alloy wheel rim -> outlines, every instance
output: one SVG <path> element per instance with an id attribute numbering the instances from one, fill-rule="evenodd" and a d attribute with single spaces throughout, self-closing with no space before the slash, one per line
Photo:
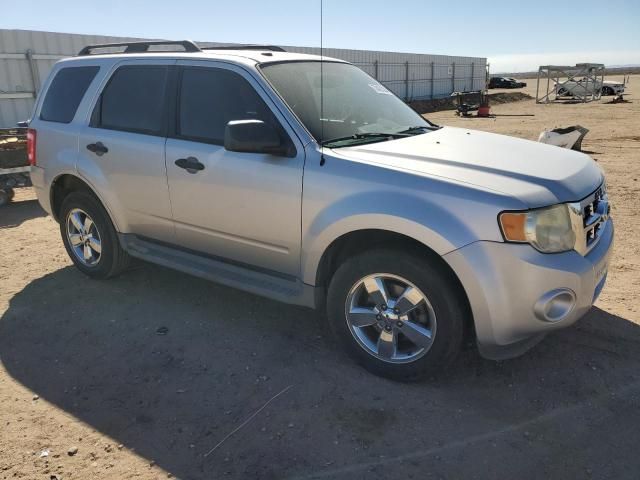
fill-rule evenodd
<path id="1" fill-rule="evenodd" d="M 431 347 L 435 338 L 437 325 L 435 311 L 425 294 L 412 283 L 402 277 L 387 273 L 375 273 L 362 278 L 355 283 L 347 296 L 345 304 L 345 318 L 350 331 L 360 346 L 369 354 L 382 361 L 390 363 L 411 363 L 425 355 Z"/>
<path id="2" fill-rule="evenodd" d="M 67 214 L 66 225 L 67 237 L 72 250 L 77 259 L 83 264 L 87 266 L 94 266 L 100 261 L 101 255 L 101 239 L 100 234 L 92 218 L 84 211 L 78 208 L 74 208 Z"/>

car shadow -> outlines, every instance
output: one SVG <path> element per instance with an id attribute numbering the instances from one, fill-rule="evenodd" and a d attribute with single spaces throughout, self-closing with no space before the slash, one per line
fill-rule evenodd
<path id="1" fill-rule="evenodd" d="M 599 155 L 603 153 L 601 152 L 595 151 L 583 149 L 581 149 L 580 152 L 590 155 Z"/>
<path id="2" fill-rule="evenodd" d="M 24 200 L 22 201 L 14 201 L 4 206 L 0 207 L 0 229 L 13 228 L 18 226 L 30 219 L 41 217 L 45 217 L 47 214 L 39 204 L 37 200 Z"/>
<path id="3" fill-rule="evenodd" d="M 322 316 L 307 309 L 284 305 L 147 264 L 110 281 L 89 281 L 73 267 L 66 267 L 31 282 L 12 298 L 0 322 L 0 359 L 8 374 L 44 399 L 175 476 L 182 479 L 225 478 L 421 478 L 427 469 L 437 477 L 476 479 L 482 467 L 494 478 L 585 478 L 585 467 L 597 477 L 606 473 L 618 478 L 640 465 L 634 446 L 640 441 L 639 359 L 640 328 L 633 322 L 596 308 L 574 327 L 549 336 L 538 347 L 518 359 L 502 362 L 483 361 L 474 351 L 466 351 L 448 373 L 420 383 L 400 384 L 372 376 L 345 358 L 326 337 Z M 271 399 L 291 385 L 238 431 L 226 437 Z M 78 455 L 87 455 L 81 442 Z M 619 441 L 602 442 L 609 436 Z"/>

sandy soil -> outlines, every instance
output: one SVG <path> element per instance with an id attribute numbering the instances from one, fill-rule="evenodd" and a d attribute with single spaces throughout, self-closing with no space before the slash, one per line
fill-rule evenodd
<path id="1" fill-rule="evenodd" d="M 88 280 L 72 266 L 62 247 L 56 223 L 42 212 L 29 189 L 18 192 L 16 202 L 0 211 L 0 479 L 155 479 L 173 477 L 187 479 L 238 478 L 533 478 L 637 478 L 640 465 L 637 447 L 640 437 L 640 243 L 637 226 L 640 221 L 640 102 L 626 104 L 535 105 L 531 100 L 494 107 L 495 119 L 458 119 L 451 111 L 428 115 L 436 122 L 498 132 L 536 140 L 542 128 L 580 124 L 591 130 L 583 145 L 606 170 L 617 228 L 617 244 L 607 286 L 593 311 L 574 327 L 554 334 L 523 357 L 505 362 L 482 361 L 473 349 L 463 354 L 448 376 L 417 384 L 398 384 L 373 377 L 352 364 L 327 340 L 321 316 L 307 310 L 283 305 L 143 263 L 119 278 L 103 282 Z M 291 385 L 237 432 L 225 438 L 273 397 Z M 632 77 L 631 91 L 640 91 L 640 76 Z"/>

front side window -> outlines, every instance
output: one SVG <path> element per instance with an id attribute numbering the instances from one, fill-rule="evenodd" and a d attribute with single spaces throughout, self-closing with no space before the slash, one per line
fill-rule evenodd
<path id="1" fill-rule="evenodd" d="M 434 127 L 377 81 L 355 66 L 347 63 L 327 62 L 292 61 L 261 65 L 261 70 L 268 80 L 317 141 L 333 147 L 376 141 L 423 133 Z"/>
<path id="2" fill-rule="evenodd" d="M 126 66 L 120 68 L 115 72 L 102 93 L 92 119 L 92 126 L 102 128 L 154 135 L 160 135 L 164 132 L 165 120 L 165 90 L 167 81 L 168 67 L 164 66 Z"/>
<path id="3" fill-rule="evenodd" d="M 73 120 L 79 105 L 89 86 L 99 70 L 98 66 L 86 66 L 84 67 L 69 67 L 63 68 L 57 72 L 48 89 L 40 112 L 40 120 L 62 123 L 69 123 Z"/>
<path id="4" fill-rule="evenodd" d="M 237 73 L 223 69 L 211 68 L 185 67 L 182 73 L 180 84 L 177 130 L 177 137 L 221 145 L 224 143 L 224 134 L 227 123 L 233 120 L 257 119 L 277 126 L 277 122 L 270 110 L 251 85 Z"/>

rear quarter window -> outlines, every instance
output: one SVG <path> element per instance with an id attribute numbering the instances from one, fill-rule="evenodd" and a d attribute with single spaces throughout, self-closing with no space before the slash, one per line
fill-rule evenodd
<path id="1" fill-rule="evenodd" d="M 82 67 L 66 67 L 61 69 L 57 72 L 48 89 L 40 112 L 40 119 L 46 121 L 62 123 L 69 123 L 73 120 L 79 105 L 87 90 L 90 84 L 95 77 L 99 69 L 97 66 L 84 66 Z"/>

